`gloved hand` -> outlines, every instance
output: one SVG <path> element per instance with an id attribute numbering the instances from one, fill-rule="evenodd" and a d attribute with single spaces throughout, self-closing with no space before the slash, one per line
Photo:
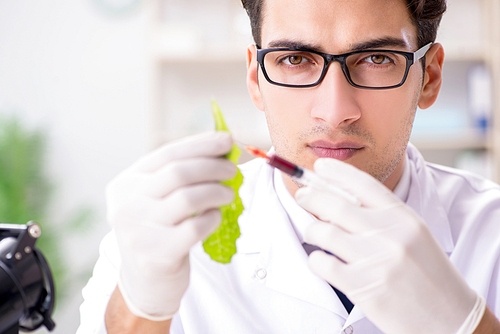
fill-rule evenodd
<path id="1" fill-rule="evenodd" d="M 189 283 L 189 250 L 195 243 L 206 238 L 221 222 L 220 206 L 230 203 L 234 198 L 234 191 L 218 182 L 232 178 L 236 172 L 234 164 L 222 156 L 231 150 L 232 140 L 229 134 L 224 132 L 217 132 L 188 138 L 165 145 L 141 159 L 110 182 L 106 190 L 107 200 L 108 218 L 114 229 L 122 258 L 119 282 L 118 286 L 129 309 L 137 316 L 156 321 L 166 320 L 172 317 L 179 308 L 180 301 Z"/>
<path id="2" fill-rule="evenodd" d="M 337 185 L 358 198 L 363 205 L 356 206 L 328 190 L 320 190 L 309 187 L 300 188 L 295 195 L 297 203 L 323 221 L 313 224 L 306 232 L 305 241 L 335 254 L 338 258 L 321 251 L 312 252 L 309 259 L 310 268 L 318 275 L 343 292 L 355 305 L 359 306 L 368 318 L 385 333 L 405 334 L 438 333 L 442 334 L 471 333 L 471 317 L 477 320 L 477 315 L 484 310 L 484 300 L 468 287 L 458 271 L 452 264 L 423 221 L 412 209 L 402 202 L 387 188 L 374 178 L 350 165 L 333 159 L 318 159 L 314 166 L 315 172 L 327 182 Z"/>

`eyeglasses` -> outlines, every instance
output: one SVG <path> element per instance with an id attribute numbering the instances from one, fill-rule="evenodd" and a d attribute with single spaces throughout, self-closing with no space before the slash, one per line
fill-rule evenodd
<path id="1" fill-rule="evenodd" d="M 325 76 L 329 65 L 333 62 L 339 62 L 347 80 L 352 86 L 365 89 L 390 89 L 402 86 L 406 80 L 411 66 L 424 56 L 433 43 L 429 43 L 415 52 L 408 52 L 389 50 L 362 50 L 338 55 L 334 55 L 303 49 L 278 48 L 264 49 L 257 49 L 257 59 L 267 81 L 278 86 L 302 88 L 314 87 L 320 84 Z"/>

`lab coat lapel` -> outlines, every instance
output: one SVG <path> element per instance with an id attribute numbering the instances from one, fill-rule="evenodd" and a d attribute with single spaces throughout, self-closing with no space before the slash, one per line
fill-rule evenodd
<path id="1" fill-rule="evenodd" d="M 347 312 L 328 283 L 313 273 L 309 268 L 307 262 L 307 256 L 291 224 L 288 216 L 281 204 L 274 189 L 273 176 L 273 170 L 266 165 L 261 169 L 264 174 L 259 177 L 256 185 L 250 212 L 246 215 L 242 234 L 243 238 L 239 252 L 255 256 L 257 252 L 256 260 L 267 272 L 265 283 L 266 287 L 306 302 L 319 306 L 337 314 L 345 320 L 348 316 Z"/>

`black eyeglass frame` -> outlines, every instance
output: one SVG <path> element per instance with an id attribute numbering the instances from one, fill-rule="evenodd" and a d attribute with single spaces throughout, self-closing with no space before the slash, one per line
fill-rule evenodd
<path id="1" fill-rule="evenodd" d="M 257 49 L 257 60 L 267 81 L 272 84 L 285 87 L 296 88 L 309 88 L 319 85 L 325 77 L 329 65 L 333 62 L 339 62 L 343 72 L 349 84 L 357 88 L 377 90 L 398 88 L 404 84 L 408 76 L 409 70 L 412 65 L 425 56 L 427 52 L 434 43 L 430 42 L 414 52 L 408 52 L 392 50 L 374 49 L 361 50 L 343 54 L 335 55 L 318 52 L 313 50 L 297 48 L 279 48 Z M 372 52 L 388 52 L 403 55 L 406 59 L 406 67 L 404 76 L 400 83 L 392 86 L 375 87 L 358 85 L 352 81 L 346 62 L 346 57 L 356 54 Z M 264 62 L 265 55 L 274 51 L 291 51 L 306 52 L 316 54 L 322 57 L 325 61 L 320 78 L 315 83 L 304 85 L 299 85 L 287 84 L 276 82 L 270 79 L 265 69 Z"/>

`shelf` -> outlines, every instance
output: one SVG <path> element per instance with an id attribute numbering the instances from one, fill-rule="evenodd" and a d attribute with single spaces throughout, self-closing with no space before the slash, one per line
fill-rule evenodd
<path id="1" fill-rule="evenodd" d="M 159 23 L 153 27 L 150 42 L 150 51 L 153 60 L 160 63 L 170 63 L 174 64 L 181 63 L 191 64 L 198 63 L 202 64 L 209 63 L 246 63 L 246 46 L 252 42 L 242 37 L 235 37 L 228 40 L 216 42 L 208 42 L 203 39 L 203 35 L 196 28 L 189 24 L 183 24 L 177 23 L 173 24 Z"/>
<path id="2" fill-rule="evenodd" d="M 445 63 L 448 61 L 458 61 L 479 62 L 485 62 L 487 59 L 484 51 L 480 48 L 468 48 L 466 43 L 461 44 L 446 44 L 448 45 L 443 44 L 445 55 Z"/>
<path id="3" fill-rule="evenodd" d="M 156 52 L 153 56 L 157 63 L 162 64 L 170 64 L 174 65 L 179 64 L 186 64 L 201 65 L 205 64 L 236 63 L 246 64 L 246 56 L 244 51 L 238 53 L 235 49 L 222 54 L 222 52 L 198 51 L 200 52 L 173 54 L 169 52 Z"/>
<path id="4" fill-rule="evenodd" d="M 476 150 L 489 149 L 490 147 L 489 141 L 486 135 L 482 135 L 472 130 L 470 130 L 463 133 L 452 134 L 446 135 L 434 133 L 432 134 L 422 134 L 411 137 L 410 142 L 418 148 L 422 150 L 457 150 L 474 149 Z"/>

